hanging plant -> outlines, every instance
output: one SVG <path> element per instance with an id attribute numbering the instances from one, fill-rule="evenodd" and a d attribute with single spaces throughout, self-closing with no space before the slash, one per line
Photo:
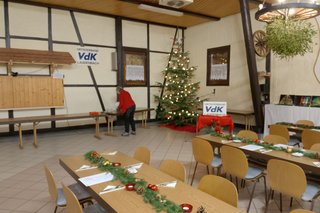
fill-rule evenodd
<path id="1" fill-rule="evenodd" d="M 303 55 L 308 52 L 312 52 L 312 48 L 313 38 L 316 33 L 311 23 L 306 21 L 301 20 L 297 20 L 287 19 L 288 20 L 280 19 L 276 19 L 272 22 L 266 26 L 266 39 L 268 47 L 273 51 L 275 55 L 282 59 L 289 59 L 297 55 Z"/>

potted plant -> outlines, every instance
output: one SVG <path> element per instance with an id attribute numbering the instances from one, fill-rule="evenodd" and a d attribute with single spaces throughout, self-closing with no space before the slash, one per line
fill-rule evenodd
<path id="1" fill-rule="evenodd" d="M 312 48 L 313 38 L 316 33 L 311 23 L 303 20 L 283 19 L 276 19 L 272 22 L 266 26 L 266 38 L 267 46 L 273 51 L 275 55 L 282 59 L 289 59 L 297 55 L 303 55 L 308 52 L 312 52 Z"/>

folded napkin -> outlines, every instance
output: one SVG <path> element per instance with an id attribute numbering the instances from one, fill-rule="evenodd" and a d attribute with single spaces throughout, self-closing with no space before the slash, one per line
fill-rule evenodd
<path id="1" fill-rule="evenodd" d="M 144 163 L 136 163 L 138 164 L 134 164 L 127 166 L 126 167 L 129 173 L 134 174 L 135 174 L 139 171 L 137 170 L 140 169 L 143 164 Z"/>
<path id="2" fill-rule="evenodd" d="M 221 140 L 221 143 L 224 144 L 231 143 L 233 141 L 231 140 Z"/>
<path id="3" fill-rule="evenodd" d="M 76 171 L 81 171 L 86 170 L 98 168 L 96 166 L 84 165 L 83 165 L 78 169 L 74 171 L 78 172 Z"/>
<path id="4" fill-rule="evenodd" d="M 262 154 L 263 153 L 271 152 L 273 150 L 269 149 L 261 149 L 259 150 Z"/>
<path id="5" fill-rule="evenodd" d="M 119 185 L 115 186 L 109 185 L 107 187 L 103 189 L 103 191 L 99 193 L 100 195 L 103 194 L 115 191 L 124 189 L 126 187 L 123 185 Z"/>
<path id="6" fill-rule="evenodd" d="M 164 187 L 175 188 L 175 187 L 177 183 L 176 179 L 175 181 L 164 182 L 156 185 L 159 187 Z"/>
<path id="7" fill-rule="evenodd" d="M 318 167 L 320 167 L 320 162 L 313 162 L 314 165 Z"/>
<path id="8" fill-rule="evenodd" d="M 115 152 L 102 153 L 102 155 L 116 155 L 117 153 L 117 151 L 113 151 Z"/>

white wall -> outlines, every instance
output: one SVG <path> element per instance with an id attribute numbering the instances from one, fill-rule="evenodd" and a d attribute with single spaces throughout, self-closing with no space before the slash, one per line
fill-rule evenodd
<path id="1" fill-rule="evenodd" d="M 240 14 L 223 18 L 217 22 L 211 22 L 188 28 L 185 33 L 186 37 L 186 42 L 185 44 L 186 50 L 190 51 L 190 60 L 192 65 L 198 66 L 195 78 L 201 82 L 200 89 L 200 94 L 214 101 L 227 101 L 229 108 L 243 110 L 253 110 L 247 63 L 241 18 Z M 281 94 L 310 95 L 319 95 L 320 91 L 320 85 L 314 74 L 314 65 L 318 56 L 319 42 L 318 36 L 316 35 L 313 53 L 309 53 L 304 56 L 297 56 L 290 60 L 281 60 L 273 55 L 271 56 L 271 103 L 278 103 Z M 230 86 L 206 86 L 207 61 L 206 54 L 207 49 L 227 45 L 231 45 L 230 69 Z M 265 30 L 266 23 L 256 21 L 254 18 L 255 10 L 251 10 L 252 31 L 261 30 Z M 258 71 L 265 71 L 265 58 L 256 56 Z M 317 27 L 315 19 L 309 21 Z M 216 92 L 215 95 L 211 94 L 214 88 Z M 235 118 L 238 120 L 243 118 Z"/>
<path id="2" fill-rule="evenodd" d="M 116 99 L 117 71 L 112 71 L 111 57 L 111 53 L 115 51 L 116 44 L 115 31 L 115 19 L 111 17 L 74 12 L 74 17 L 79 29 L 81 38 L 86 47 L 97 49 L 99 64 L 91 65 L 93 76 L 97 84 L 99 92 L 106 110 L 114 110 Z M 123 46 L 127 47 L 142 48 L 146 49 L 150 47 L 149 59 L 150 61 L 150 85 L 154 86 L 156 81 L 163 82 L 163 77 L 162 70 L 164 70 L 167 64 L 168 56 L 167 52 L 171 51 L 172 39 L 174 37 L 175 29 L 161 26 L 149 25 L 149 31 L 146 23 L 123 20 L 122 23 L 122 32 Z M 9 23 L 10 35 L 21 36 L 25 38 L 11 38 L 10 43 L 12 48 L 32 49 L 41 50 L 48 50 L 49 46 L 48 37 L 49 36 L 48 29 L 48 8 L 9 2 Z M 58 66 L 57 71 L 64 74 L 65 107 L 56 108 L 56 114 L 75 113 L 87 113 L 91 111 L 102 111 L 102 107 L 100 103 L 99 98 L 87 65 L 77 64 Z M 52 25 L 53 51 L 63 51 L 68 52 L 76 59 L 77 50 L 80 42 L 72 20 L 70 11 L 55 9 L 51 9 Z M 154 101 L 153 96 L 159 94 L 158 88 L 150 88 L 150 97 L 148 97 L 148 87 L 146 86 L 126 88 L 132 95 L 136 103 L 137 107 L 148 107 L 148 98 L 150 99 L 150 107 L 156 107 L 157 105 Z M 47 65 L 21 65 L 13 65 L 13 71 L 23 74 L 34 75 L 49 75 L 49 69 Z M 50 109 L 25 109 L 23 110 L 14 110 L 14 116 L 18 117 L 42 115 L 50 115 Z M 5 47 L 4 6 L 2 1 L 0 1 L 0 43 L 0 47 Z M 90 124 L 94 123 L 94 119 L 82 119 L 84 120 L 61 121 L 57 121 L 57 127 Z M 50 122 L 40 123 L 39 128 L 50 128 Z M 6 74 L 6 65 L 0 65 L 0 74 Z M 4 118 L 8 117 L 8 111 L 0 111 L 0 118 Z M 8 126 L 0 126 L 0 132 L 8 132 Z M 32 125 L 24 124 L 22 129 L 31 129 Z M 151 118 L 156 117 L 153 111 Z M 148 35 L 150 43 L 148 45 Z M 141 119 L 138 115 L 136 119 Z M 181 30 L 178 34 L 182 35 Z"/>

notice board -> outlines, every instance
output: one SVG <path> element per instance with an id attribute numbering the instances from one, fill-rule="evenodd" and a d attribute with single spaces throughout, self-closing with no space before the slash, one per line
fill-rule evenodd
<path id="1" fill-rule="evenodd" d="M 0 76 L 0 109 L 28 108 L 43 107 L 47 107 L 64 106 L 64 94 L 63 79 L 57 79 L 50 76 L 18 76 L 14 77 L 10 76 Z"/>

